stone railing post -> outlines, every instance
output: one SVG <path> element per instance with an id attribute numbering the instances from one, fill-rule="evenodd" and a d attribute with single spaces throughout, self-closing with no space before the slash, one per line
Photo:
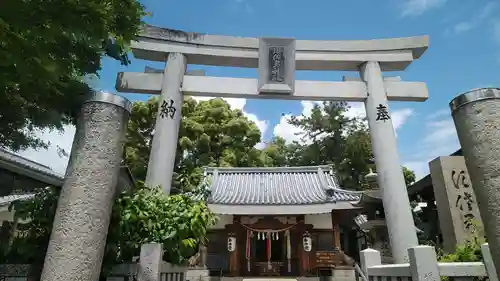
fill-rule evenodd
<path id="1" fill-rule="evenodd" d="M 145 244 L 141 246 L 139 265 L 138 272 L 138 281 L 161 281 L 161 267 L 163 255 L 163 245 L 156 243 L 151 243 L 149 244 Z"/>
<path id="2" fill-rule="evenodd" d="M 496 272 L 495 267 L 490 251 L 488 243 L 485 243 L 481 245 L 481 250 L 483 258 L 483 260 L 487 273 L 489 280 L 490 281 L 498 281 L 498 277 Z"/>
<path id="3" fill-rule="evenodd" d="M 417 246 L 408 249 L 409 258 L 410 262 L 410 272 L 412 277 L 412 281 L 440 281 L 440 277 L 437 259 L 436 254 L 434 247 L 428 246 Z"/>
<path id="4" fill-rule="evenodd" d="M 123 143 L 131 107 L 131 102 L 121 96 L 100 92 L 96 92 L 83 105 L 78 121 L 70 157 L 54 220 L 53 227 L 41 277 L 41 281 L 58 281 L 65 280 L 94 281 L 99 279 L 115 192 L 122 157 Z"/>
<path id="5" fill-rule="evenodd" d="M 373 267 L 371 266 L 381 265 L 381 255 L 379 251 L 369 248 L 359 252 L 361 253 L 360 258 L 361 268 L 364 273 L 365 273 L 366 277 L 369 277 L 368 270 L 368 268 Z"/>
<path id="6" fill-rule="evenodd" d="M 480 212 L 497 275 L 500 276 L 500 188 L 500 134 L 500 88 L 487 88 L 473 90 L 455 97 L 450 103 L 452 114 L 473 189 L 477 199 Z"/>
<path id="7" fill-rule="evenodd" d="M 200 246 L 200 266 L 204 268 L 207 268 L 207 258 L 208 256 L 207 245 L 203 244 L 201 245 Z"/>

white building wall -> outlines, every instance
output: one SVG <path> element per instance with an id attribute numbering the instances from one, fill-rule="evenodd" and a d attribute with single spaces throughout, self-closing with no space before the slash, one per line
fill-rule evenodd
<path id="1" fill-rule="evenodd" d="M 210 228 L 211 229 L 225 229 L 226 224 L 232 224 L 233 222 L 233 215 L 217 215 L 219 219 L 218 218 L 217 224 Z"/>
<path id="2" fill-rule="evenodd" d="M 327 213 L 329 214 L 323 214 L 305 215 L 305 224 L 312 224 L 314 227 L 314 229 L 330 229 L 331 231 L 332 227 L 331 214 Z"/>

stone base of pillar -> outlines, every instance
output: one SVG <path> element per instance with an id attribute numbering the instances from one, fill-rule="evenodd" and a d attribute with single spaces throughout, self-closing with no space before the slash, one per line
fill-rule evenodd
<path id="1" fill-rule="evenodd" d="M 163 262 L 162 258 L 163 256 L 163 248 L 161 244 L 153 243 L 142 245 L 140 255 L 138 275 L 138 281 L 161 281 L 161 266 Z"/>
<path id="2" fill-rule="evenodd" d="M 336 268 L 332 270 L 332 273 L 331 280 L 338 281 L 351 281 L 356 279 L 355 276 L 355 272 L 353 268 L 351 267 L 348 267 L 344 268 Z"/>
<path id="3" fill-rule="evenodd" d="M 188 269 L 186 276 L 186 280 L 193 281 L 207 281 L 210 279 L 209 270 L 205 268 L 190 268 L 192 269 Z"/>

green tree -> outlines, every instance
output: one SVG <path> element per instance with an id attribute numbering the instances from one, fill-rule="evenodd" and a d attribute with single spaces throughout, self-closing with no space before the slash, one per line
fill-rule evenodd
<path id="1" fill-rule="evenodd" d="M 355 189 L 368 188 L 363 175 L 368 174 L 369 168 L 373 166 L 370 136 L 366 127 L 361 119 L 348 117 L 347 114 L 349 107 L 346 102 L 325 102 L 321 105 L 315 105 L 310 116 L 295 116 L 291 118 L 290 124 L 298 127 L 304 132 L 301 138 L 311 140 L 306 144 L 300 144 L 298 141 L 288 145 L 288 151 L 295 151 L 289 156 L 290 162 L 294 165 L 320 165 L 327 164 L 332 165 L 337 172 L 337 176 L 342 186 L 347 189 Z"/>
<path id="2" fill-rule="evenodd" d="M 370 168 L 376 171 L 373 158 L 370 134 L 364 119 L 348 116 L 349 105 L 345 102 L 325 102 L 321 105 L 315 105 L 310 116 L 293 116 L 289 122 L 303 131 L 302 138 L 310 140 L 307 144 L 296 142 L 285 145 L 279 145 L 274 144 L 273 149 L 281 148 L 282 153 L 273 152 L 274 155 L 286 155 L 287 159 L 280 162 L 287 162 L 289 166 L 306 165 L 318 165 L 329 164 L 333 166 L 337 172 L 337 176 L 342 187 L 348 189 L 366 189 L 370 188 L 364 177 L 369 172 Z M 406 184 L 415 182 L 415 174 L 403 166 Z"/>
<path id="3" fill-rule="evenodd" d="M 260 131 L 255 123 L 246 118 L 240 110 L 230 108 L 228 103 L 219 98 L 198 102 L 192 98 L 186 98 L 182 107 L 182 118 L 178 144 L 175 171 L 177 175 L 174 185 L 182 189 L 187 186 L 195 186 L 200 182 L 203 166 L 229 166 L 233 167 L 246 166 L 264 166 L 266 160 L 260 151 L 254 147 L 261 139 Z M 135 178 L 139 180 L 145 180 L 151 141 L 158 108 L 158 99 L 154 97 L 146 102 L 139 102 L 134 104 L 128 127 L 125 149 L 125 158 Z"/>
<path id="4" fill-rule="evenodd" d="M 117 197 L 114 205 L 106 243 L 102 275 L 102 280 L 113 266 L 118 263 L 131 262 L 133 256 L 139 256 L 141 244 L 156 242 L 164 245 L 164 260 L 174 264 L 182 264 L 197 252 L 199 244 L 206 242 L 207 229 L 216 222 L 216 217 L 208 208 L 205 202 L 207 195 L 205 187 L 194 188 L 192 193 L 168 196 L 159 188 L 145 188 L 143 184 L 139 183 L 139 187 L 131 192 L 124 192 Z M 59 196 L 59 188 L 48 187 L 37 191 L 33 200 L 19 201 L 11 204 L 10 208 L 15 208 L 15 218 L 28 223 L 19 224 L 19 229 L 24 235 L 17 236 L 7 251 L 3 251 L 0 256 L 0 263 L 21 263 L 30 265 L 29 280 L 39 280 L 45 256 L 49 241 Z"/>
<path id="5" fill-rule="evenodd" d="M 286 140 L 281 137 L 275 137 L 262 149 L 263 155 L 264 165 L 271 167 L 290 166 L 294 166 L 293 164 L 294 159 L 294 155 L 298 155 L 295 152 L 296 147 L 290 144 L 286 144 Z"/>
<path id="6" fill-rule="evenodd" d="M 31 265 L 28 274 L 29 280 L 39 280 L 42 269 L 45 256 L 50 237 L 54 215 L 56 211 L 58 196 L 59 198 L 59 189 L 52 187 L 47 187 L 36 191 L 35 197 L 31 200 L 15 202 L 9 206 L 9 210 L 15 209 L 15 219 L 31 221 L 29 224 L 18 224 L 18 229 L 23 235 L 15 237 L 10 247 L 3 247 L 2 256 L 0 259 L 0 263 L 15 263 L 17 262 Z"/>
<path id="7" fill-rule="evenodd" d="M 83 77 L 97 73 L 100 68 L 102 55 L 106 55 L 120 60 L 124 64 L 129 63 L 125 53 L 127 45 L 138 33 L 141 23 L 141 17 L 145 14 L 143 6 L 136 0 L 40 0 L 22 1 L 3 1 L 0 5 L 0 94 L 0 145 L 15 150 L 48 145 L 31 133 L 36 129 L 62 129 L 64 125 L 74 121 L 74 115 L 80 104 L 84 95 L 90 91 Z"/>
<path id="8" fill-rule="evenodd" d="M 403 172 L 405 180 L 407 187 L 413 184 L 416 180 L 416 176 L 414 172 L 406 167 L 403 166 Z"/>

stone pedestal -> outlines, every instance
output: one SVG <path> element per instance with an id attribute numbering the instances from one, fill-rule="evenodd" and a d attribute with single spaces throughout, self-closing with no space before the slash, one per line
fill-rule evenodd
<path id="1" fill-rule="evenodd" d="M 332 276 L 328 279 L 332 281 L 349 281 L 356 280 L 355 270 L 351 267 L 344 267 L 340 266 L 332 270 Z"/>
<path id="2" fill-rule="evenodd" d="M 475 192 L 485 231 L 489 244 L 492 257 L 496 267 L 497 275 L 500 276 L 500 153 L 500 89 L 490 88 L 473 90 L 458 96 L 450 102 L 452 114 L 473 188 Z"/>
<path id="3" fill-rule="evenodd" d="M 393 263 L 393 260 L 392 251 L 387 228 L 385 226 L 381 227 L 375 227 L 370 230 L 370 234 L 372 235 L 374 239 L 374 244 L 373 242 L 372 248 L 380 252 L 381 256 L 381 262 L 384 264 L 389 264 Z"/>
<path id="4" fill-rule="evenodd" d="M 440 227 L 443 238 L 443 242 L 444 250 L 448 252 L 454 252 L 457 245 L 463 244 L 468 239 L 470 239 L 474 231 L 482 228 L 482 222 L 476 200 L 476 197 L 471 185 L 465 161 L 463 156 L 446 156 L 444 157 L 438 157 L 429 163 L 431 177 L 439 218 Z"/>
<path id="5" fill-rule="evenodd" d="M 99 279 L 110 219 L 122 155 L 124 137 L 131 107 L 131 103 L 123 97 L 105 93 L 94 93 L 83 105 L 77 125 L 75 136 L 64 183 L 59 200 L 41 278 L 42 281 L 59 281 L 63 280 L 94 281 Z"/>
<path id="6" fill-rule="evenodd" d="M 161 281 L 161 269 L 163 253 L 163 248 L 161 244 L 155 243 L 151 243 L 149 244 L 145 244 L 141 246 L 138 274 L 138 281 Z"/>

